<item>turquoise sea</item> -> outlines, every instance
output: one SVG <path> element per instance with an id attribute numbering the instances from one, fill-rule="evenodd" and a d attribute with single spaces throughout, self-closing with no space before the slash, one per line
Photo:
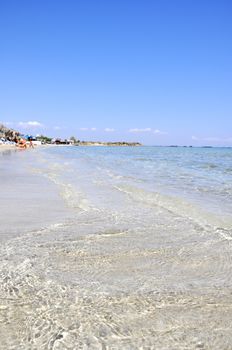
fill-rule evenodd
<path id="1" fill-rule="evenodd" d="M 1 326 L 0 335 L 3 349 L 199 349 L 230 349 L 232 344 L 231 327 L 232 283 L 232 148 L 148 147 L 51 147 L 19 152 L 7 151 L 0 153 L 0 172 L 1 186 L 0 209 L 0 262 L 0 318 Z"/>

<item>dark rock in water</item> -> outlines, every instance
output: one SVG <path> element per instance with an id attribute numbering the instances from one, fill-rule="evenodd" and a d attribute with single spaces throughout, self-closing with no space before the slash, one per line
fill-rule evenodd
<path id="1" fill-rule="evenodd" d="M 63 337 L 63 335 L 62 334 L 58 334 L 56 337 L 56 340 L 62 339 Z"/>

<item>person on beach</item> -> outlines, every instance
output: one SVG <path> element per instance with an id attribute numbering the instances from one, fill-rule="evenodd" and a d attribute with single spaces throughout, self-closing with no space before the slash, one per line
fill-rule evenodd
<path id="1" fill-rule="evenodd" d="M 30 148 L 34 148 L 33 141 L 32 143 L 32 138 L 30 136 L 29 141 L 29 146 Z"/>
<path id="2" fill-rule="evenodd" d="M 21 138 L 18 142 L 17 147 L 24 149 L 26 149 L 27 148 L 26 141 L 25 139 Z"/>

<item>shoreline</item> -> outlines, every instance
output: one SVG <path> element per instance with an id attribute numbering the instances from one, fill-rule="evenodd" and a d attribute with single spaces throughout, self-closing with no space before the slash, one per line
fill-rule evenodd
<path id="1" fill-rule="evenodd" d="M 17 150 L 17 147 L 14 145 L 10 145 L 0 144 L 0 152 L 2 152 L 10 150 Z"/>
<path id="2" fill-rule="evenodd" d="M 40 167 L 40 152 L 44 148 L 40 147 L 36 149 L 21 149 L 13 145 L 0 145 L 1 171 L 1 186 L 2 184 L 0 203 L 1 220 L 0 235 L 0 243 L 14 239 L 30 232 L 40 230 L 50 225 L 54 225 L 60 221 L 65 221 L 67 217 L 72 216 L 72 213 L 64 201 L 55 183 L 49 179 Z"/>

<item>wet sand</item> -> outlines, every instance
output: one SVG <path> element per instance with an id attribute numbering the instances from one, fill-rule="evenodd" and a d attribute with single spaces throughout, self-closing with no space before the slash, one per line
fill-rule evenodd
<path id="1" fill-rule="evenodd" d="M 13 150 L 17 149 L 15 145 L 10 145 L 0 144 L 0 152 L 3 152 L 9 150 Z"/>
<path id="2" fill-rule="evenodd" d="M 67 209 L 55 185 L 50 182 L 50 181 L 33 170 L 35 154 L 36 150 L 32 149 L 25 150 L 12 146 L 4 146 L 0 148 L 0 166 L 1 172 L 0 176 L 1 186 L 0 211 L 1 224 L 0 227 L 0 241 L 5 241 L 24 234 L 33 230 L 39 229 L 63 219 L 67 214 Z"/>

